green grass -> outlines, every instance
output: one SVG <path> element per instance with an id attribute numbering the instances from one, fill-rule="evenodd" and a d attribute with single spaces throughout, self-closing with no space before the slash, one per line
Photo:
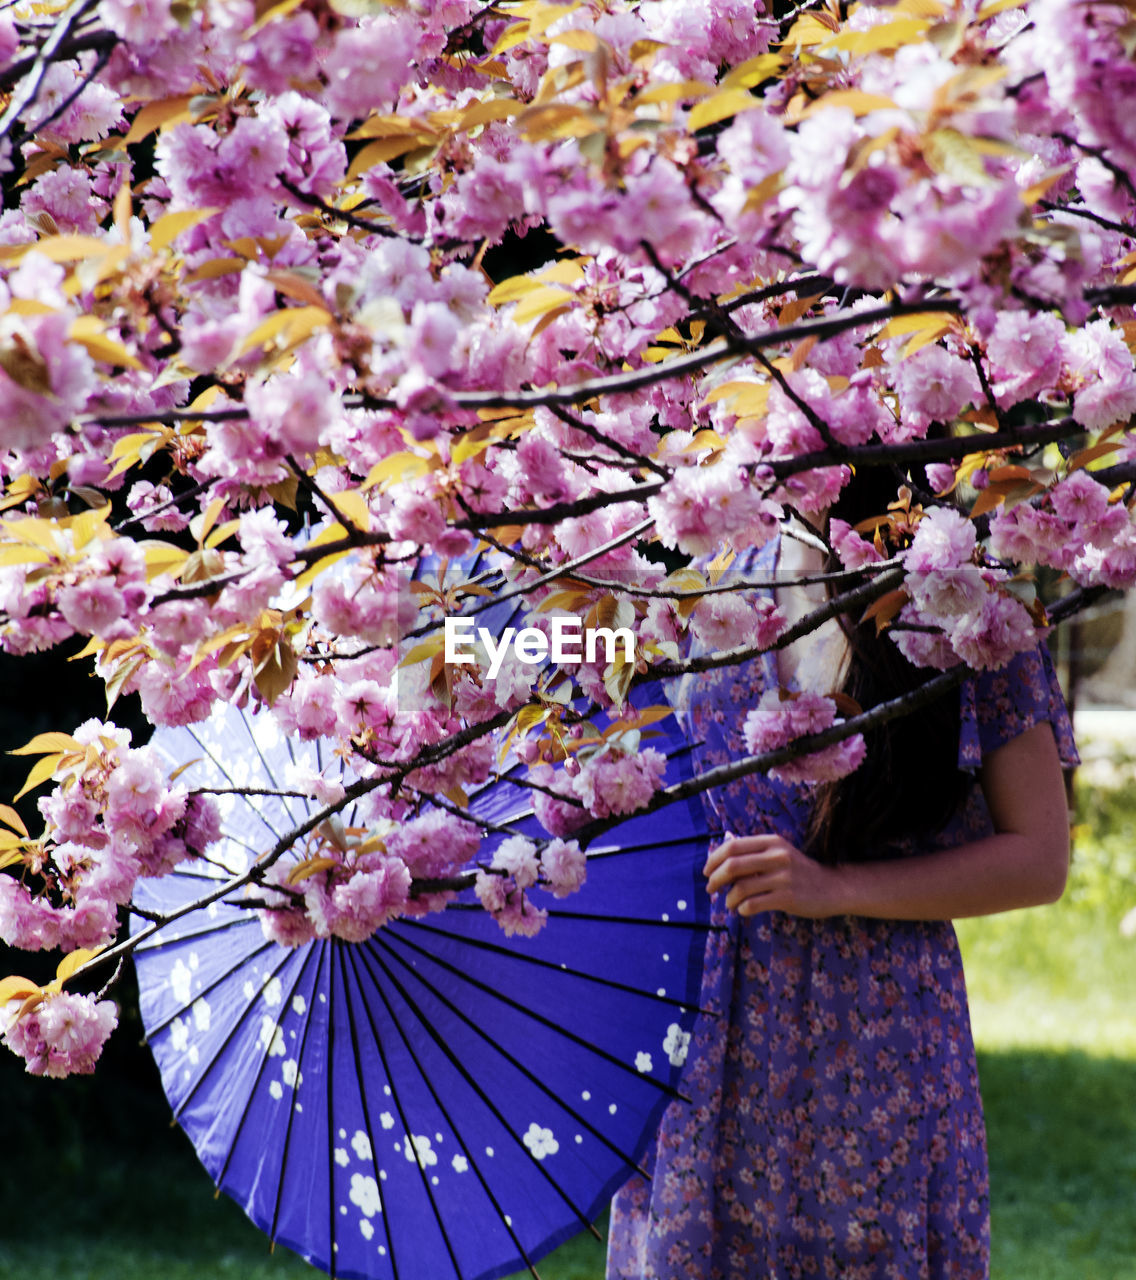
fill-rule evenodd
<path id="1" fill-rule="evenodd" d="M 992 1182 L 993 1280 L 1136 1280 L 1136 938 L 1121 937 L 1118 922 L 1136 903 L 1136 789 L 1082 789 L 1077 855 L 1066 898 L 1055 907 L 960 923 L 987 1112 Z M 283 1249 L 270 1257 L 265 1239 L 229 1200 L 214 1200 L 211 1186 L 181 1133 L 172 1130 L 148 1060 L 129 1048 L 138 1028 L 127 1025 L 111 1043 L 117 1058 L 95 1079 L 58 1082 L 28 1080 L 8 1053 L 0 1056 L 0 1205 L 0 1276 L 40 1280 L 295 1280 L 319 1274 Z M 581 1235 L 539 1265 L 544 1280 L 601 1280 L 603 1244 Z"/>

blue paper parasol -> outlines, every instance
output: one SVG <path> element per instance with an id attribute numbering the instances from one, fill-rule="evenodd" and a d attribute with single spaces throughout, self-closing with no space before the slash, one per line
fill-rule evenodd
<path id="1" fill-rule="evenodd" d="M 390 922 L 361 944 L 332 938 L 288 949 L 266 940 L 258 916 L 233 896 L 179 917 L 140 944 L 136 954 L 143 1020 L 171 1105 L 213 1179 L 271 1236 L 335 1276 L 434 1279 L 502 1276 L 531 1263 L 589 1223 L 632 1171 L 675 1087 L 696 1005 L 710 909 L 699 872 L 708 838 L 698 797 L 622 823 L 588 850 L 587 883 L 560 904 L 549 898 L 549 922 L 536 938 L 508 938 L 468 891 L 442 913 Z M 289 763 L 321 769 L 351 781 L 325 743 L 302 743 L 281 734 L 272 719 L 225 707 L 201 725 L 158 732 L 157 748 L 190 788 L 280 789 Z M 227 794 L 223 840 L 167 878 L 140 883 L 134 902 L 146 912 L 171 913 L 217 888 L 319 809 L 316 801 Z M 539 837 L 527 790 L 505 775 L 471 795 L 471 811 L 486 823 Z M 652 742 L 668 756 L 668 784 L 690 775 L 689 753 L 672 716 Z M 644 691 L 647 702 L 663 700 L 658 688 Z"/>

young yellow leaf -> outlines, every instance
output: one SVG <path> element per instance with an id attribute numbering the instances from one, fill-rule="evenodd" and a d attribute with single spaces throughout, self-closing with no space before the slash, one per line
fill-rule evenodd
<path id="1" fill-rule="evenodd" d="M 399 136 L 380 139 L 367 145 L 353 158 L 345 180 L 349 182 L 379 163 L 385 163 L 414 151 L 425 144 L 422 136 L 404 134 Z M 434 135 L 426 135 L 432 142 Z"/>
<path id="2" fill-rule="evenodd" d="M 833 51 L 847 52 L 856 57 L 900 47 L 922 40 L 931 25 L 927 19 L 914 17 L 901 17 L 862 31 L 844 31 L 823 43 L 824 52 Z"/>
<path id="3" fill-rule="evenodd" d="M 1120 441 L 1102 441 L 1076 452 L 1068 458 L 1067 469 L 1069 473 L 1079 469 L 1089 467 L 1091 463 L 1116 451 L 1120 444 Z"/>
<path id="4" fill-rule="evenodd" d="M 643 105 L 649 105 L 659 103 L 670 103 L 689 98 L 699 98 L 714 92 L 714 86 L 705 82 L 694 80 L 685 80 L 677 83 L 650 86 L 640 93 L 629 104 L 633 109 Z"/>
<path id="5" fill-rule="evenodd" d="M 37 548 L 26 546 L 7 545 L 0 547 L 0 567 L 5 567 L 26 564 L 42 564 L 49 563 L 52 558 L 47 552 Z"/>
<path id="6" fill-rule="evenodd" d="M 209 534 L 226 505 L 226 499 L 222 497 L 214 497 L 200 516 L 200 522 L 194 520 L 194 532 L 199 544 L 203 545 Z"/>
<path id="7" fill-rule="evenodd" d="M 761 101 L 744 89 L 738 88 L 721 91 L 703 101 L 696 104 L 689 113 L 687 123 L 688 131 L 693 132 L 721 121 L 744 111 L 760 107 Z"/>
<path id="8" fill-rule="evenodd" d="M 595 52 L 602 47 L 607 47 L 601 39 L 592 31 L 576 28 L 565 30 L 562 34 L 549 37 L 547 43 L 563 45 L 582 52 Z"/>
<path id="9" fill-rule="evenodd" d="M 523 110 L 523 104 L 511 98 L 496 98 L 486 101 L 476 102 L 461 112 L 457 122 L 457 128 L 464 132 L 492 122 L 509 119 Z"/>
<path id="10" fill-rule="evenodd" d="M 406 452 L 400 452 L 389 456 L 373 466 L 359 488 L 365 490 L 384 484 L 409 480 L 421 475 L 432 469 L 433 463 L 417 454 Z"/>
<path id="11" fill-rule="evenodd" d="M 1024 7 L 1028 0 L 987 0 L 987 2 L 981 5 L 975 16 L 974 22 L 984 22 L 1000 13 L 1009 9 Z"/>
<path id="12" fill-rule="evenodd" d="M 909 334 L 913 335 L 904 352 L 904 359 L 920 347 L 939 337 L 951 327 L 952 316 L 942 313 L 918 313 L 893 318 L 880 330 L 879 338 L 884 339 L 903 336 Z"/>
<path id="13" fill-rule="evenodd" d="M 806 13 L 797 19 L 787 33 L 784 43 L 784 48 L 805 47 L 817 45 L 827 41 L 838 28 L 836 20 L 827 13 Z"/>
<path id="14" fill-rule="evenodd" d="M 103 947 L 98 947 L 89 949 L 82 948 L 75 950 L 64 956 L 57 966 L 55 981 L 61 986 L 85 964 L 99 954 Z"/>
<path id="15" fill-rule="evenodd" d="M 18 246 L 22 254 L 33 248 L 52 262 L 59 263 L 77 261 L 90 257 L 102 256 L 117 247 L 95 236 L 75 234 L 48 237 L 32 245 Z"/>
<path id="16" fill-rule="evenodd" d="M 519 300 L 542 286 L 540 282 L 536 277 L 524 275 L 509 278 L 494 286 L 488 296 L 488 300 L 492 305 L 499 306 Z"/>
<path id="17" fill-rule="evenodd" d="M 413 646 L 399 662 L 399 667 L 410 667 L 444 652 L 445 640 L 443 635 L 436 635 Z"/>
<path id="18" fill-rule="evenodd" d="M 531 31 L 530 23 L 526 21 L 521 21 L 506 28 L 493 47 L 489 52 L 489 57 L 492 58 L 522 43 L 529 38 Z"/>
<path id="19" fill-rule="evenodd" d="M 807 106 L 800 114 L 801 119 L 808 118 L 830 108 L 843 108 L 851 111 L 858 117 L 877 110 L 898 110 L 896 103 L 889 97 L 854 89 L 830 91 Z"/>
<path id="20" fill-rule="evenodd" d="M 234 534 L 239 528 L 240 522 L 236 518 L 223 523 L 212 530 L 205 541 L 204 546 L 210 549 L 215 548 Z"/>
<path id="21" fill-rule="evenodd" d="M 253 36 L 270 23 L 291 13 L 302 4 L 305 0 L 278 0 L 267 5 L 258 3 L 256 7 L 258 15 L 255 21 L 246 33 L 249 37 Z"/>
<path id="22" fill-rule="evenodd" d="M 171 544 L 156 540 L 143 542 L 144 554 L 148 580 L 163 574 L 177 575 L 188 559 L 189 553 L 182 549 Z"/>
<path id="23" fill-rule="evenodd" d="M 371 528 L 371 513 L 367 501 L 360 490 L 354 489 L 334 493 L 329 495 L 332 503 L 341 516 L 359 531 L 366 532 Z"/>
<path id="24" fill-rule="evenodd" d="M 15 795 L 14 799 L 19 800 L 26 794 L 52 779 L 62 757 L 56 754 L 43 756 L 33 767 L 20 791 Z M 17 751 L 11 754 L 21 754 Z"/>
<path id="25" fill-rule="evenodd" d="M 149 240 L 151 251 L 158 252 L 169 247 L 176 238 L 185 231 L 195 226 L 218 211 L 214 208 L 205 208 L 173 212 L 162 215 L 150 227 Z"/>
<path id="26" fill-rule="evenodd" d="M 534 142 L 559 138 L 586 138 L 597 132 L 602 132 L 606 123 L 605 117 L 591 107 L 569 104 L 554 103 L 528 108 L 518 119 L 519 127 L 526 137 Z"/>
<path id="27" fill-rule="evenodd" d="M 517 325 L 523 325 L 544 315 L 555 308 L 567 306 L 573 302 L 575 295 L 570 292 L 555 286 L 543 286 L 531 292 L 518 303 L 512 318 Z"/>
<path id="28" fill-rule="evenodd" d="M 140 370 L 144 368 L 143 364 L 118 341 L 107 336 L 99 319 L 90 315 L 76 317 L 72 323 L 69 336 L 71 340 L 83 346 L 93 358 L 115 366 Z"/>
<path id="29" fill-rule="evenodd" d="M 770 383 L 757 383 L 744 380 L 736 380 L 725 383 L 714 389 L 707 397 L 707 402 L 727 401 L 726 408 L 737 417 L 762 417 L 767 409 L 770 387 Z"/>
<path id="30" fill-rule="evenodd" d="M 747 89 L 752 88 L 777 74 L 786 60 L 781 53 L 764 53 L 751 58 L 732 68 L 722 81 L 722 87 L 728 89 Z"/>
<path id="31" fill-rule="evenodd" d="M 75 751 L 82 751 L 82 745 L 70 735 L 59 731 L 49 731 L 37 734 L 21 747 L 9 750 L 8 754 L 25 755 L 60 754 Z"/>
<path id="32" fill-rule="evenodd" d="M 156 130 L 193 119 L 193 114 L 190 109 L 190 104 L 197 95 L 185 94 L 150 103 L 141 109 L 134 118 L 125 139 L 127 145 L 139 142 Z"/>
<path id="33" fill-rule="evenodd" d="M 208 259 L 183 277 L 184 283 L 191 283 L 218 278 L 243 271 L 246 264 L 243 259 L 230 257 Z"/>
<path id="34" fill-rule="evenodd" d="M 287 885 L 295 885 L 323 872 L 333 870 L 340 865 L 337 859 L 326 856 L 320 856 L 306 859 L 297 863 L 290 869 L 286 879 Z"/>
<path id="35" fill-rule="evenodd" d="M 297 308 L 288 308 L 275 312 L 260 323 L 245 340 L 240 350 L 241 356 L 259 347 L 275 342 L 287 346 L 295 345 L 307 339 L 318 328 L 330 324 L 332 317 L 324 307 L 302 306 Z"/>
<path id="36" fill-rule="evenodd" d="M 42 988 L 28 979 L 16 976 L 10 976 L 0 979 L 0 1009 L 15 1000 L 24 1001 L 34 996 L 43 996 Z"/>
<path id="37" fill-rule="evenodd" d="M 484 452 L 494 443 L 487 426 L 476 428 L 462 435 L 453 445 L 451 451 L 451 460 L 454 466 L 460 466 L 463 462 Z"/>
<path id="38" fill-rule="evenodd" d="M 265 272 L 265 277 L 278 291 L 296 300 L 311 306 L 326 309 L 327 303 L 313 282 L 295 271 L 276 269 Z"/>
<path id="39" fill-rule="evenodd" d="M 29 832 L 20 815 L 12 806 L 0 803 L 0 821 L 25 837 L 29 837 Z"/>

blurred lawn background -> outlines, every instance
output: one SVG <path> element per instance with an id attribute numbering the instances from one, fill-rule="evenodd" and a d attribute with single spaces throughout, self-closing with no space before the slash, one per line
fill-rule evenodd
<path id="1" fill-rule="evenodd" d="M 993 1280 L 1136 1280 L 1136 938 L 1121 935 L 1120 922 L 1136 901 L 1136 770 L 1120 769 L 1111 787 L 1079 780 L 1075 863 L 1066 897 L 1055 907 L 960 923 L 988 1122 L 993 1204 Z M 0 1276 L 31 1280 L 278 1280 L 319 1274 L 283 1249 L 271 1256 L 265 1239 L 226 1198 L 218 1199 L 182 1133 L 171 1128 L 152 1066 L 136 1046 L 141 1031 L 124 1004 L 125 1025 L 108 1047 L 107 1069 L 88 1079 L 42 1081 L 26 1078 L 13 1054 L 0 1053 Z M 580 1237 L 539 1265 L 544 1280 L 599 1280 L 603 1273 L 603 1246 Z"/>

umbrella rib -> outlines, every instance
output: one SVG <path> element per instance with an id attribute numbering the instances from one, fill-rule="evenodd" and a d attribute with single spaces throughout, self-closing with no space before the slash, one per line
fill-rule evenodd
<path id="1" fill-rule="evenodd" d="M 385 948 L 406 967 L 410 969 L 428 991 L 502 1056 L 507 1061 L 596 1138 L 629 1167 L 649 1178 L 649 1174 L 630 1156 L 599 1130 L 585 1117 L 559 1097 L 533 1072 L 488 1035 L 486 1031 L 457 1007 L 433 984 L 429 982 L 416 967 L 411 967 L 386 941 Z"/>
<path id="2" fill-rule="evenodd" d="M 234 787 L 239 785 L 212 750 L 197 734 L 192 726 L 185 726 L 186 731 L 193 739 L 219 770 L 224 778 Z M 248 808 L 267 828 L 276 840 L 280 840 L 280 836 L 257 807 L 252 803 L 250 797 L 245 797 Z"/>
<path id="3" fill-rule="evenodd" d="M 417 953 L 426 957 L 434 964 L 457 977 L 474 988 L 493 997 L 517 1011 L 606 1060 L 637 1079 L 646 1081 L 673 1098 L 690 1101 L 670 1085 L 642 1073 L 606 1050 L 601 1049 L 575 1033 L 561 1026 L 546 1016 L 508 996 L 449 962 L 429 953 L 406 938 L 401 938 L 402 943 Z M 435 990 L 415 968 L 414 973 L 431 991 Z M 368 941 L 374 945 L 379 936 L 377 932 Z M 406 964 L 405 960 L 399 957 L 401 963 Z"/>
<path id="4" fill-rule="evenodd" d="M 212 923 L 198 930 L 181 932 L 177 937 L 162 938 L 160 931 L 145 942 L 139 944 L 135 949 L 135 953 L 143 953 L 168 947 L 176 943 L 186 942 L 224 932 L 237 927 L 246 927 L 255 923 L 249 915 L 243 915 L 216 923 Z"/>
<path id="5" fill-rule="evenodd" d="M 234 1024 L 209 1061 L 205 1063 L 201 1072 L 186 1096 L 173 1112 L 173 1120 L 178 1120 L 222 1055 L 229 1046 L 251 1011 L 253 1006 L 251 1004 Z M 291 953 L 286 953 L 269 976 L 274 978 L 280 972 L 291 957 Z M 294 992 L 295 983 L 292 988 Z"/>
<path id="6" fill-rule="evenodd" d="M 377 1029 L 369 1006 L 364 1003 L 364 1009 L 373 1039 L 380 1056 L 381 1063 L 390 1088 L 390 1095 L 405 1133 L 414 1154 L 411 1163 L 417 1166 L 420 1177 L 456 1276 L 460 1276 L 460 1270 L 451 1240 L 445 1226 L 422 1162 L 418 1159 L 417 1150 L 413 1143 L 411 1127 L 401 1101 L 382 1041 Z M 376 980 L 375 987 L 392 1021 L 416 1064 L 417 1060 L 402 1028 L 395 1017 L 386 993 Z M 354 952 L 351 965 L 355 967 Z M 375 981 L 375 975 L 371 973 L 371 979 Z"/>
<path id="7" fill-rule="evenodd" d="M 654 840 L 637 844 L 625 844 L 595 847 L 589 847 L 587 854 L 588 860 L 617 856 L 626 854 L 652 851 L 678 847 L 697 843 L 700 847 L 705 836 L 699 834 L 697 838 L 687 834 L 671 838 Z"/>
<path id="8" fill-rule="evenodd" d="M 359 1091 L 366 1134 L 371 1153 L 371 1163 L 380 1203 L 380 1212 L 390 1260 L 393 1280 L 399 1280 L 399 1274 L 389 1222 L 388 1207 L 384 1198 L 382 1172 L 378 1165 L 377 1148 L 371 1116 L 370 1101 L 362 1083 L 365 1078 L 365 1070 L 360 1052 L 359 1037 L 353 1004 L 350 996 L 351 988 L 347 980 L 347 948 L 335 946 L 332 957 L 338 959 L 345 996 L 352 1056 L 355 1068 L 355 1077 L 359 1084 Z M 355 973 L 356 989 L 358 989 L 358 974 Z"/>
<path id="9" fill-rule="evenodd" d="M 296 1080 L 293 1086 L 283 1144 L 269 1236 L 274 1244 L 276 1239 L 294 1116 L 296 1112 L 296 1097 L 301 1086 L 304 1053 L 307 1045 L 308 1034 L 313 1018 L 309 1015 L 304 1021 L 297 1055 Z M 327 950 L 327 943 L 310 949 L 290 989 L 288 999 L 292 999 L 311 962 L 312 956 L 318 953 L 317 966 L 313 989 L 317 988 Z M 246 1106 L 227 1158 L 223 1172 L 227 1172 L 228 1165 L 250 1107 Z M 267 1048 L 258 1068 L 252 1098 L 271 1057 Z"/>
<path id="10" fill-rule="evenodd" d="M 476 1162 L 452 1121 L 431 1080 L 423 1068 L 409 1036 L 396 1016 L 389 1000 L 369 963 L 373 960 L 397 991 L 405 1004 L 450 1062 L 511 1136 L 534 1161 L 568 1205 L 586 1226 L 592 1228 L 587 1219 L 523 1144 L 514 1131 L 428 1020 L 378 954 L 371 938 L 363 958 L 390 1017 L 419 1074 L 462 1149 L 528 1270 L 539 1280 L 535 1267 Z M 409 1126 L 404 1125 L 414 1153 L 414 1163 L 418 1164 L 457 1275 L 461 1275 L 454 1254 L 412 1139 Z"/>
<path id="11" fill-rule="evenodd" d="M 609 978 L 529 954 L 521 950 L 512 950 L 502 945 L 466 935 L 456 934 L 414 918 L 404 917 L 398 923 L 396 933 L 401 934 L 404 926 L 424 931 L 439 937 L 455 940 L 480 950 L 488 951 L 540 967 L 597 984 L 610 989 L 618 990 L 685 1010 L 703 1012 L 699 1005 L 677 998 L 663 995 Z"/>
<path id="12" fill-rule="evenodd" d="M 143 1043 L 147 1044 L 156 1036 L 160 1034 L 177 1018 L 190 1011 L 195 1000 L 207 995 L 236 973 L 248 963 L 254 960 L 265 951 L 275 945 L 267 940 L 256 950 L 237 959 L 230 968 L 210 982 L 194 999 L 178 1008 L 155 1026 L 145 1032 Z"/>
<path id="13" fill-rule="evenodd" d="M 332 1117 L 334 1113 L 334 1076 L 335 1048 L 334 987 L 335 966 L 334 961 L 335 942 L 330 940 L 326 947 L 321 947 L 321 971 L 323 952 L 329 953 L 327 996 L 327 1019 L 325 1118 L 327 1129 L 328 1218 L 330 1244 L 328 1269 L 331 1280 L 336 1280 L 338 1243 L 336 1238 L 337 1232 L 336 1208 L 334 1190 L 335 1183 L 332 1128 Z M 304 1044 L 302 1043 L 297 1068 L 298 1074 L 302 1063 Z M 289 1140 L 285 1141 L 285 1161 Z M 319 763 L 319 750 L 317 741 L 317 763 Z M 319 973 L 315 986 L 319 984 Z M 299 1074 L 297 1080 L 297 1090 L 299 1086 Z M 306 1026 L 304 1040 L 306 1044 Z"/>
<path id="14" fill-rule="evenodd" d="M 255 737 L 248 719 L 242 712 L 239 717 L 245 728 L 252 746 L 263 767 L 266 776 L 271 784 L 279 789 L 279 784 L 268 761 Z M 262 819 L 277 839 L 281 838 L 268 821 L 262 815 Z M 288 741 L 287 736 L 285 736 L 286 744 Z"/>

